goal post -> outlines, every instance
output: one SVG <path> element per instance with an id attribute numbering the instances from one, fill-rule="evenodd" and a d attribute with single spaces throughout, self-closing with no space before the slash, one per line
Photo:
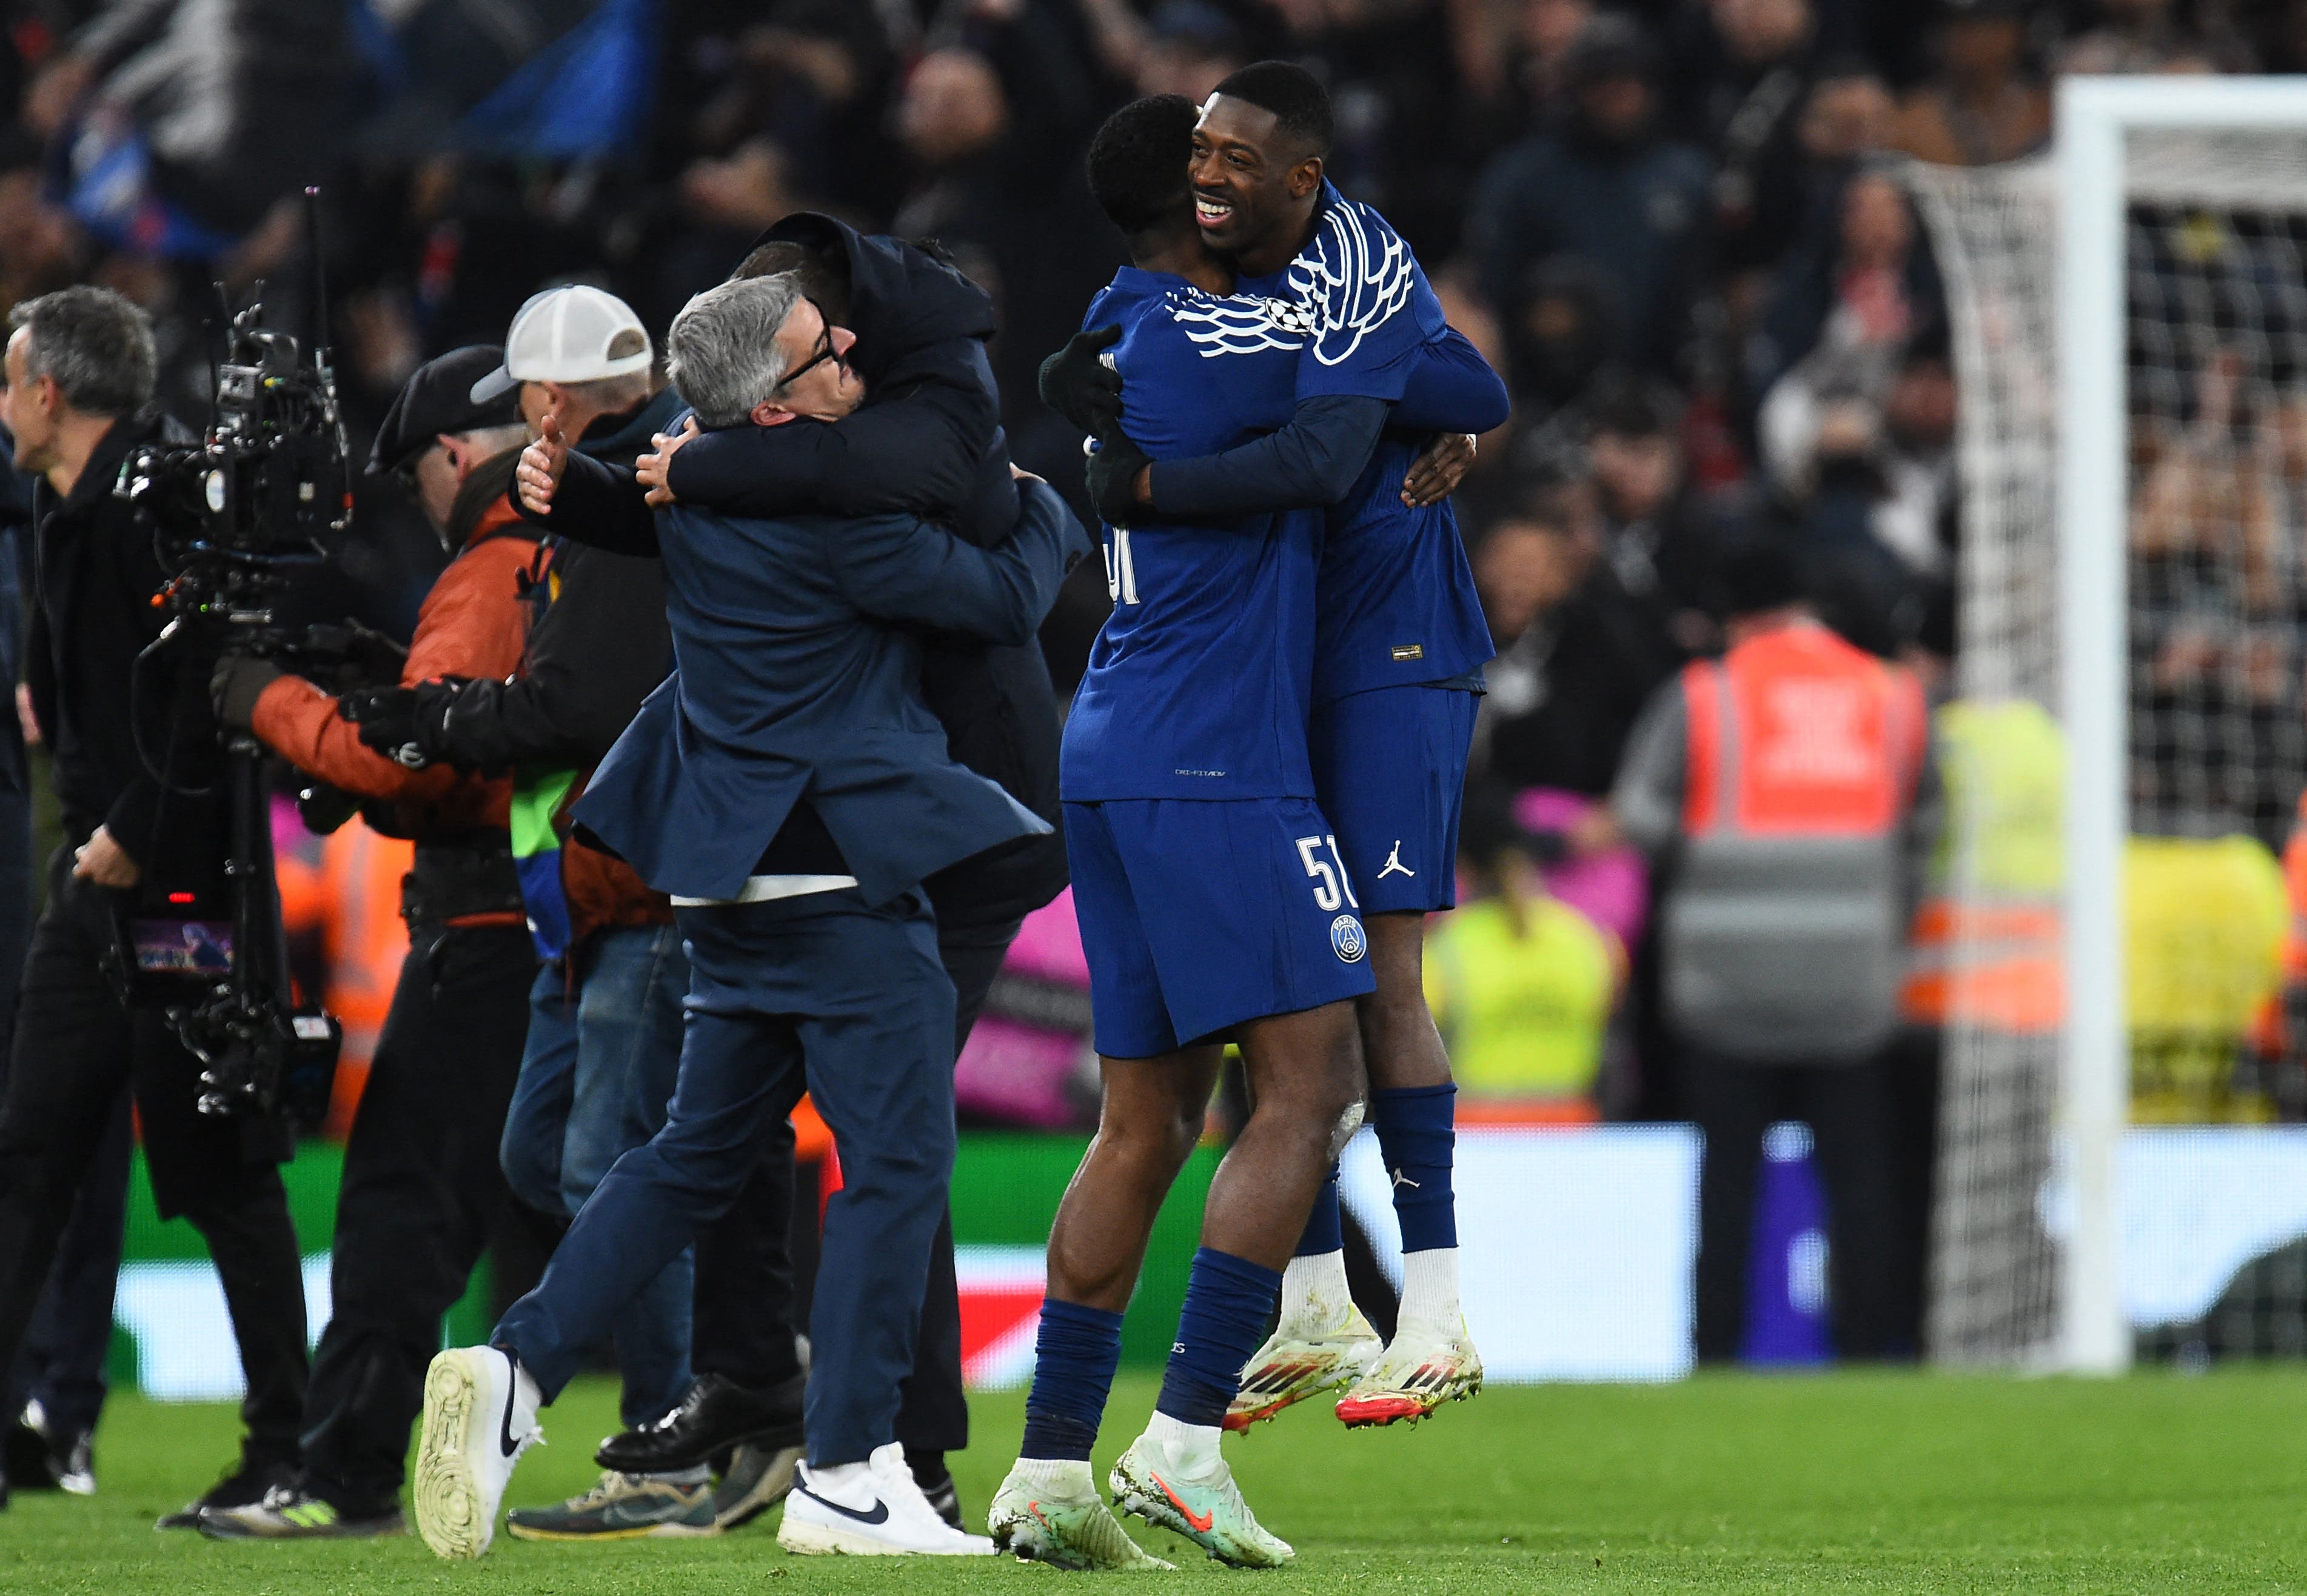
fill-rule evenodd
<path id="1" fill-rule="evenodd" d="M 2113 1375 L 2130 1366 L 2134 1337 L 2124 1307 L 2119 1177 L 2132 1095 L 2134 999 L 2127 981 L 2124 882 L 2137 837 L 2267 839 L 2307 781 L 2307 704 L 2300 702 L 2301 646 L 2259 619 L 2277 580 L 2307 594 L 2306 487 L 2265 483 L 2277 407 L 2307 405 L 2307 78 L 2071 77 L 2058 85 L 2053 152 L 2002 168 L 1905 168 L 1941 263 L 1962 403 L 1957 448 L 1964 515 L 1956 696 L 1970 706 L 2024 705 L 2063 773 L 2041 780 L 2058 803 L 2054 874 L 2036 896 L 2056 917 L 2064 1007 L 2049 1025 L 1948 1022 L 1930 1290 L 1929 1355 L 1940 1362 Z M 1993 839 L 1960 806 L 1949 841 L 1948 891 L 1984 925 L 2011 906 Z M 2145 462 L 2159 457 L 2174 490 L 2151 501 Z"/>
<path id="2" fill-rule="evenodd" d="M 2132 197 L 2131 135 L 2169 129 L 2211 135 L 2307 130 L 2307 79 L 2144 76 L 2067 78 L 2057 87 L 2055 163 L 2060 197 L 2058 289 L 2059 449 L 2056 489 L 2063 717 L 2067 738 L 2065 962 L 2067 1008 L 2058 1117 L 2071 1213 L 2062 1272 L 2057 1366 L 2079 1373 L 2116 1373 L 2130 1366 L 2132 1336 L 2123 1309 L 2118 1160 L 2130 1106 L 2131 1064 L 2125 1001 L 2123 881 L 2129 819 L 2130 608 L 2129 250 L 2125 218 Z M 2204 170 L 2202 198 L 2216 204 L 2212 170 Z"/>

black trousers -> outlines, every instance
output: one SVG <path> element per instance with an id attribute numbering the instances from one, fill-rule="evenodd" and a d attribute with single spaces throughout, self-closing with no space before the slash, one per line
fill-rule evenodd
<path id="1" fill-rule="evenodd" d="M 792 1236 L 798 1215 L 799 1225 L 814 1228 L 814 1193 L 794 1193 L 792 1128 L 775 1114 L 761 1163 L 734 1205 L 698 1239 L 693 1306 L 691 1367 L 750 1387 L 773 1385 L 795 1372 L 794 1333 L 801 1324 L 801 1289 L 793 1269 Z M 909 1453 L 960 1451 L 968 1445 L 968 1411 L 963 1382 L 960 1320 L 950 1208 L 941 1219 L 931 1262 L 913 1370 L 903 1382 L 894 1436 Z M 956 1051 L 967 1038 L 1020 923 L 1009 920 L 990 924 L 939 926 L 939 955 L 956 992 Z"/>
<path id="2" fill-rule="evenodd" d="M 1894 1120 L 1888 1064 L 1882 1060 L 1829 1064 L 1757 1064 L 1695 1052 L 1685 1060 L 1684 1086 L 1691 1115 L 1705 1137 L 1700 1182 L 1700 1245 L 1696 1270 L 1696 1353 L 1702 1361 L 1735 1359 L 1744 1328 L 1754 1214 L 1764 1133 L 1772 1123 L 1791 1118 L 1808 1124 L 1827 1203 L 1831 1314 L 1836 1352 L 1845 1359 L 1877 1360 L 1912 1355 L 1913 1305 L 1902 1300 L 1916 1272 L 1905 1258 L 1913 1229 L 1904 1210 L 1897 1173 L 1899 1137 L 1923 1129 L 1900 1126 Z"/>
<path id="3" fill-rule="evenodd" d="M 133 1140 L 129 1094 L 124 1090 L 99 1142 L 60 1239 L 54 1264 L 8 1380 L 0 1420 L 17 1414 L 27 1401 L 39 1401 L 52 1435 L 70 1435 L 92 1431 L 99 1423 L 108 1388 L 105 1369 L 113 1324 L 117 1278 L 124 1249 L 126 1191 L 132 1162 Z"/>
<path id="4" fill-rule="evenodd" d="M 299 1251 L 277 1164 L 291 1148 L 280 1127 L 246 1119 L 204 1116 L 196 1112 L 199 1067 L 153 1009 L 124 1006 L 106 971 L 116 941 L 114 893 L 71 875 L 73 840 L 50 862 L 47 903 L 33 933 L 19 1001 L 4 1099 L 0 1097 L 0 1370 L 13 1367 L 69 1218 L 118 1114 L 123 1092 L 133 1091 L 158 1204 L 164 1216 L 184 1216 L 203 1236 L 221 1279 L 248 1390 L 242 1408 L 246 1460 L 258 1464 L 293 1460 L 306 1387 L 305 1312 Z"/>
<path id="5" fill-rule="evenodd" d="M 493 1226 L 513 1203 L 498 1161 L 503 1125 L 523 1051 L 536 959 L 526 927 L 416 926 L 347 1148 L 333 1242 L 331 1316 L 317 1351 L 302 1438 L 307 1486 L 349 1515 L 380 1515 L 396 1505 L 426 1368 L 441 1345 L 442 1317 L 462 1295 Z"/>

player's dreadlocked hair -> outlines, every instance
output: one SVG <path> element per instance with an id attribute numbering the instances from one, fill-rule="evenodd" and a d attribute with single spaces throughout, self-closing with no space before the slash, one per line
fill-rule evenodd
<path id="1" fill-rule="evenodd" d="M 1218 84 L 1214 93 L 1243 100 L 1274 113 L 1280 129 L 1307 143 L 1314 154 L 1327 157 L 1334 140 L 1334 119 L 1330 96 L 1318 80 L 1302 67 L 1275 59 L 1256 62 L 1233 73 Z"/>
<path id="2" fill-rule="evenodd" d="M 1193 132 L 1199 113 L 1184 96 L 1167 94 L 1145 97 L 1126 106 L 1108 118 L 1093 137 L 1087 154 L 1087 178 L 1092 195 L 1109 218 L 1127 235 L 1139 235 L 1182 213 L 1187 204 Z"/>

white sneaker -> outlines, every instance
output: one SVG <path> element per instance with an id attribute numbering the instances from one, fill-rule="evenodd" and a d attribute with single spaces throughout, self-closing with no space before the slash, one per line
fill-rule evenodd
<path id="1" fill-rule="evenodd" d="M 990 1539 L 956 1531 L 936 1514 L 913 1478 L 899 1445 L 893 1442 L 874 1449 L 867 1463 L 819 1470 L 802 1464 L 785 1504 L 777 1541 L 787 1551 L 798 1554 L 991 1556 L 997 1550 Z"/>
<path id="2" fill-rule="evenodd" d="M 1043 1562 L 1066 1570 L 1167 1570 L 1175 1566 L 1140 1549 L 1100 1497 L 1090 1464 L 1087 1461 L 1020 1459 L 1016 1462 L 991 1503 L 988 1527 L 997 1546 L 1022 1560 Z"/>
<path id="3" fill-rule="evenodd" d="M 505 1490 L 519 1456 L 542 1438 L 536 1413 L 542 1399 L 535 1380 L 503 1350 L 487 1346 L 450 1349 L 436 1355 L 427 1372 L 413 1498 L 417 1527 L 427 1546 L 442 1559 L 476 1559 L 488 1550 Z"/>

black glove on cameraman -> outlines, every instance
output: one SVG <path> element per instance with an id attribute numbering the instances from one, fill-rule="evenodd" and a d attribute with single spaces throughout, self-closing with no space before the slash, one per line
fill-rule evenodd
<path id="1" fill-rule="evenodd" d="M 1118 431 L 1120 416 L 1121 380 L 1118 372 L 1104 363 L 1100 353 L 1119 341 L 1121 330 L 1117 324 L 1079 332 L 1042 364 L 1039 375 L 1040 395 L 1048 406 L 1085 433 L 1102 438 Z"/>
<path id="2" fill-rule="evenodd" d="M 287 672 L 270 659 L 227 653 L 220 657 L 210 677 L 210 694 L 218 719 L 224 725 L 239 730 L 250 730 L 256 704 L 266 687 Z"/>
<path id="3" fill-rule="evenodd" d="M 450 678 L 419 684 L 416 687 L 392 687 L 363 689 L 341 696 L 339 714 L 358 726 L 361 742 L 380 754 L 412 769 L 450 761 L 445 734 L 445 720 L 468 679 Z"/>

